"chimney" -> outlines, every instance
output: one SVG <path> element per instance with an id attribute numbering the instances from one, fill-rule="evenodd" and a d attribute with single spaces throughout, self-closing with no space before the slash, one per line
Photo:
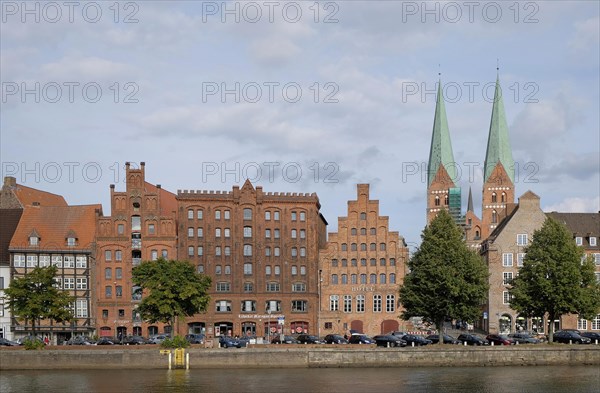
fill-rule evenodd
<path id="1" fill-rule="evenodd" d="M 4 178 L 4 186 L 12 187 L 16 187 L 16 178 L 11 176 L 8 176 Z"/>

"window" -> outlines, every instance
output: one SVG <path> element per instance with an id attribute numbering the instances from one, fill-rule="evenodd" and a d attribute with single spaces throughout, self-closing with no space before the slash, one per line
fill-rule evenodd
<path id="1" fill-rule="evenodd" d="M 279 255 L 280 257 L 280 248 L 278 247 L 274 247 L 274 256 L 278 257 Z"/>
<path id="2" fill-rule="evenodd" d="M 271 212 L 269 211 L 265 211 L 265 219 L 266 221 L 270 221 L 271 219 Z"/>
<path id="3" fill-rule="evenodd" d="M 215 210 L 215 220 L 220 220 L 221 218 L 221 211 L 219 210 Z"/>
<path id="4" fill-rule="evenodd" d="M 68 255 L 63 257 L 63 267 L 68 268 L 74 268 L 75 266 L 75 257 L 72 255 Z"/>
<path id="5" fill-rule="evenodd" d="M 587 330 L 587 320 L 585 319 L 579 319 L 578 318 L 577 329 L 582 330 Z"/>
<path id="6" fill-rule="evenodd" d="M 517 245 L 522 246 L 524 246 L 528 244 L 528 235 L 526 234 L 517 234 Z"/>
<path id="7" fill-rule="evenodd" d="M 225 246 L 224 249 L 224 255 L 226 256 L 230 256 L 231 254 L 231 247 L 229 246 Z"/>
<path id="8" fill-rule="evenodd" d="M 377 275 L 375 274 L 370 274 L 370 284 L 377 284 Z"/>
<path id="9" fill-rule="evenodd" d="M 291 221 L 296 221 L 297 219 L 297 213 L 295 212 L 291 212 Z"/>
<path id="10" fill-rule="evenodd" d="M 242 300 L 241 303 L 241 311 L 244 312 L 255 312 L 256 310 L 256 301 L 250 300 Z"/>
<path id="11" fill-rule="evenodd" d="M 252 292 L 253 290 L 253 283 L 249 282 L 245 282 L 244 285 L 244 292 Z"/>
<path id="12" fill-rule="evenodd" d="M 269 282 L 268 284 L 267 282 L 266 291 L 269 292 L 279 292 L 280 290 L 280 284 L 276 282 Z"/>
<path id="13" fill-rule="evenodd" d="M 190 238 L 194 236 L 194 229 L 193 227 L 189 227 L 188 230 L 188 237 L 190 237 Z"/>
<path id="14" fill-rule="evenodd" d="M 370 266 L 376 266 L 377 264 L 376 265 L 376 260 L 375 258 L 371 258 L 370 261 Z"/>
<path id="15" fill-rule="evenodd" d="M 595 247 L 597 244 L 597 239 L 595 237 L 590 237 L 589 240 L 590 247 L 591 246 Z"/>
<path id="16" fill-rule="evenodd" d="M 110 250 L 106 250 L 105 253 L 105 261 L 111 261 L 112 259 L 112 251 Z"/>
<path id="17" fill-rule="evenodd" d="M 346 243 L 342 243 L 341 246 L 341 251 L 347 251 L 347 245 Z"/>
<path id="18" fill-rule="evenodd" d="M 344 307 L 343 312 L 346 313 L 351 313 L 352 311 L 352 296 L 350 295 L 344 295 Z"/>
<path id="19" fill-rule="evenodd" d="M 295 239 L 296 237 L 297 239 L 297 231 L 296 229 L 292 229 L 291 232 L 291 238 Z"/>
<path id="20" fill-rule="evenodd" d="M 76 281 L 76 289 L 79 289 L 84 290 L 88 288 L 87 283 L 87 278 L 77 278 Z"/>
<path id="21" fill-rule="evenodd" d="M 576 242 L 577 247 L 578 246 L 582 246 L 583 242 L 583 238 L 578 236 L 578 237 L 575 238 Z"/>
<path id="22" fill-rule="evenodd" d="M 506 202 L 506 193 L 504 192 L 502 192 L 501 197 L 501 202 L 504 203 Z"/>
<path id="23" fill-rule="evenodd" d="M 105 268 L 105 279 L 109 280 L 110 279 L 112 278 L 112 269 L 110 268 Z"/>
<path id="24" fill-rule="evenodd" d="M 151 260 L 153 260 L 153 261 L 158 259 L 158 251 L 156 250 L 152 250 L 151 253 Z M 191 255 L 193 256 L 193 251 Z M 189 252 L 189 249 L 188 250 Z"/>
<path id="25" fill-rule="evenodd" d="M 490 222 L 495 223 L 497 223 L 498 215 L 497 216 L 497 212 L 498 211 L 494 210 L 492 212 L 492 221 Z"/>
<path id="26" fill-rule="evenodd" d="M 296 247 L 292 247 L 291 250 L 291 256 L 293 257 L 297 257 L 297 249 Z"/>
<path id="27" fill-rule="evenodd" d="M 220 265 L 216 265 L 215 268 L 215 274 L 218 275 L 222 274 L 222 266 Z"/>
<path id="28" fill-rule="evenodd" d="M 382 295 L 376 294 L 377 295 L 373 295 L 373 311 L 376 312 L 381 312 L 382 310 Z"/>
<path id="29" fill-rule="evenodd" d="M 122 286 L 118 285 L 115 288 L 115 293 L 116 297 L 122 297 Z"/>
<path id="30" fill-rule="evenodd" d="M 62 289 L 62 278 L 58 277 L 55 277 L 54 280 L 54 285 L 53 285 L 55 288 Z"/>
<path id="31" fill-rule="evenodd" d="M 203 256 L 203 246 L 198 246 L 197 249 L 197 255 L 199 256 Z"/>
<path id="32" fill-rule="evenodd" d="M 272 274 L 272 271 L 271 266 L 267 265 L 266 267 L 265 265 L 265 274 L 268 276 Z"/>
<path id="33" fill-rule="evenodd" d="M 62 267 L 62 256 L 60 255 L 52 255 L 51 258 L 51 264 L 60 268 Z M 24 267 L 25 257 L 24 255 L 15 255 L 15 262 L 20 258 L 23 264 L 20 267 L 23 267 Z M 16 262 L 15 265 L 17 267 L 19 267 L 17 264 Z"/>
<path id="34" fill-rule="evenodd" d="M 203 210 L 198 210 L 197 213 L 197 218 L 198 220 L 202 220 L 203 218 Z"/>
<path id="35" fill-rule="evenodd" d="M 300 250 L 300 257 L 305 257 L 306 255 L 306 249 L 305 247 L 301 247 Z"/>
<path id="36" fill-rule="evenodd" d="M 390 273 L 389 278 L 389 283 L 392 284 L 396 284 L 396 274 L 394 273 Z"/>
<path id="37" fill-rule="evenodd" d="M 510 295 L 509 291 L 503 291 L 503 304 L 509 304 L 510 302 Z"/>
<path id="38" fill-rule="evenodd" d="M 306 230 L 302 229 L 300 231 L 300 237 L 301 239 L 305 239 L 306 237 Z"/>
<path id="39" fill-rule="evenodd" d="M 148 224 L 148 234 L 153 235 L 155 234 L 155 224 Z"/>
<path id="40" fill-rule="evenodd" d="M 230 238 L 231 236 L 230 228 L 225 228 L 224 231 L 224 237 L 226 238 Z"/>
<path id="41" fill-rule="evenodd" d="M 231 301 L 223 300 L 218 300 L 220 301 L 216 301 L 216 312 L 231 312 Z"/>
<path id="42" fill-rule="evenodd" d="M 365 274 L 361 274 L 360 277 L 360 284 L 367 284 L 367 275 Z"/>
<path id="43" fill-rule="evenodd" d="M 347 259 L 343 258 L 345 259 L 342 259 L 342 264 L 341 262 L 342 267 L 346 267 L 348 266 Z"/>
<path id="44" fill-rule="evenodd" d="M 227 275 L 231 275 L 231 266 L 229 265 L 225 265 L 224 268 L 224 274 Z"/>
<path id="45" fill-rule="evenodd" d="M 360 247 L 361 249 L 361 251 L 365 251 L 367 250 L 367 246 L 366 243 L 361 243 Z"/>
<path id="46" fill-rule="evenodd" d="M 274 237 L 275 239 L 279 239 L 280 237 L 280 231 L 279 229 L 275 229 L 274 232 Z"/>
<path id="47" fill-rule="evenodd" d="M 503 272 L 503 285 L 510 285 L 511 282 L 513 278 L 513 272 Z"/>
<path id="48" fill-rule="evenodd" d="M 357 251 L 357 245 L 356 243 L 352 243 L 351 246 L 351 251 Z"/>
<path id="49" fill-rule="evenodd" d="M 193 219 L 194 217 L 194 211 L 191 209 L 190 209 L 187 211 L 188 215 L 188 219 Z"/>
<path id="50" fill-rule="evenodd" d="M 392 295 L 390 294 L 386 296 L 386 312 L 390 313 L 395 311 L 395 295 Z"/>
<path id="51" fill-rule="evenodd" d="M 348 278 L 347 274 L 342 274 L 341 277 L 341 284 L 348 284 Z"/>
<path id="52" fill-rule="evenodd" d="M 331 284 L 336 285 L 334 284 L 338 284 L 338 275 L 336 274 L 332 274 L 331 277 Z"/>
<path id="53" fill-rule="evenodd" d="M 225 210 L 224 213 L 224 219 L 226 220 L 230 220 L 230 212 L 229 210 Z"/>
<path id="54" fill-rule="evenodd" d="M 351 228 L 351 235 L 357 235 L 357 229 L 355 228 Z"/>
<path id="55" fill-rule="evenodd" d="M 352 260 L 351 258 L 351 266 L 356 267 L 357 265 L 357 259 L 353 258 Z"/>
<path id="56" fill-rule="evenodd" d="M 439 196 L 435 196 L 434 203 L 435 206 L 440 206 L 440 200 Z"/>
<path id="57" fill-rule="evenodd" d="M 40 255 L 39 258 L 39 267 L 46 267 L 50 266 L 50 255 Z M 86 268 L 87 266 L 87 261 L 85 256 L 77 256 L 76 259 L 76 264 L 77 268 Z"/>
<path id="58" fill-rule="evenodd" d="M 88 307 L 87 300 L 85 299 L 77 299 L 76 302 L 76 312 L 75 314 L 77 318 L 87 318 L 88 316 Z"/>
<path id="59" fill-rule="evenodd" d="M 357 284 L 357 274 L 351 274 L 351 284 Z"/>
<path id="60" fill-rule="evenodd" d="M 137 232 L 141 231 L 141 217 L 136 215 L 135 215 L 131 217 L 131 227 L 132 231 L 137 231 Z"/>
<path id="61" fill-rule="evenodd" d="M 115 271 L 115 278 L 118 279 L 122 279 L 122 268 L 116 268 Z"/>
<path id="62" fill-rule="evenodd" d="M 596 266 L 599 266 L 600 264 L 600 253 L 595 253 L 593 254 L 594 258 L 594 261 Z"/>
<path id="63" fill-rule="evenodd" d="M 306 284 L 304 283 L 295 283 L 293 284 L 292 285 L 292 292 L 305 292 L 306 290 Z"/>
<path id="64" fill-rule="evenodd" d="M 361 213 L 360 214 L 360 219 L 362 220 L 366 220 L 366 214 L 367 213 L 363 212 Z"/>
<path id="65" fill-rule="evenodd" d="M 370 243 L 370 251 L 376 251 L 376 243 Z"/>
<path id="66" fill-rule="evenodd" d="M 491 201 L 492 203 L 496 203 L 497 201 L 497 195 L 494 191 L 491 196 Z"/>
<path id="67" fill-rule="evenodd" d="M 248 208 L 245 208 L 243 211 L 243 219 L 246 220 L 251 220 L 252 218 L 252 209 Z"/>
<path id="68" fill-rule="evenodd" d="M 277 300 L 270 300 L 265 302 L 265 311 L 274 311 L 278 312 L 281 311 L 281 302 Z"/>
<path id="69" fill-rule="evenodd" d="M 306 275 L 306 266 L 302 265 L 300 268 L 300 274 L 302 275 Z"/>
<path id="70" fill-rule="evenodd" d="M 204 266 L 203 264 L 199 264 L 197 267 L 197 272 L 203 274 L 204 274 L 205 270 Z"/>
<path id="71" fill-rule="evenodd" d="M 38 259 L 37 255 L 27 255 L 27 267 L 37 267 L 38 265 Z M 66 265 L 65 267 L 67 267 Z"/>
<path id="72" fill-rule="evenodd" d="M 122 261 L 122 251 L 120 250 L 116 250 L 115 253 L 115 260 L 118 261 Z"/>
<path id="73" fill-rule="evenodd" d="M 252 275 L 253 273 L 252 263 L 244 263 L 244 275 Z"/>
<path id="74" fill-rule="evenodd" d="M 119 235 L 123 235 L 124 233 L 124 224 L 118 224 L 117 227 L 117 232 Z"/>
<path id="75" fill-rule="evenodd" d="M 221 256 L 222 253 L 220 252 L 222 251 L 220 246 L 216 246 L 215 249 L 215 256 Z"/>
<path id="76" fill-rule="evenodd" d="M 216 238 L 220 238 L 221 236 L 221 230 L 220 228 L 216 228 L 215 231 L 215 236 Z"/>
<path id="77" fill-rule="evenodd" d="M 30 236 L 29 239 L 29 244 L 32 246 L 37 246 L 38 244 L 39 238 L 36 236 Z"/>
<path id="78" fill-rule="evenodd" d="M 523 265 L 525 254 L 526 253 L 518 253 L 517 256 L 517 265 L 518 267 L 522 267 Z"/>
<path id="79" fill-rule="evenodd" d="M 380 251 L 385 251 L 386 249 L 386 244 L 384 243 L 380 243 Z"/>
<path id="80" fill-rule="evenodd" d="M 243 255 L 246 256 L 252 256 L 252 245 L 248 244 L 244 244 L 243 249 Z"/>
<path id="81" fill-rule="evenodd" d="M 385 258 L 380 258 L 380 266 L 386 266 L 386 262 Z"/>
<path id="82" fill-rule="evenodd" d="M 306 221 L 306 213 L 304 212 L 300 212 L 300 221 Z"/>
<path id="83" fill-rule="evenodd" d="M 217 282 L 216 287 L 216 291 L 219 292 L 229 292 L 230 290 L 230 283 L 228 282 Z"/>
<path id="84" fill-rule="evenodd" d="M 271 256 L 271 247 L 266 247 L 265 250 L 265 256 Z"/>
<path id="85" fill-rule="evenodd" d="M 72 237 L 68 237 L 67 240 L 67 246 L 75 246 L 76 244 L 76 239 Z"/>
<path id="86" fill-rule="evenodd" d="M 338 260 L 336 259 L 332 259 L 331 262 L 331 266 L 333 267 L 337 267 L 338 265 Z"/>
<path id="87" fill-rule="evenodd" d="M 189 246 L 188 249 L 188 256 L 193 256 L 194 254 L 194 248 L 193 246 Z"/>
<path id="88" fill-rule="evenodd" d="M 106 286 L 105 289 L 105 297 L 107 298 L 111 298 L 112 296 L 112 287 L 110 286 Z"/>
<path id="89" fill-rule="evenodd" d="M 330 295 L 330 305 L 329 310 L 332 311 L 338 311 L 339 309 L 339 296 L 337 295 Z M 600 314 L 598 317 L 600 318 Z"/>
<path id="90" fill-rule="evenodd" d="M 390 266 L 396 266 L 396 262 L 395 258 L 390 258 L 389 261 Z"/>
<path id="91" fill-rule="evenodd" d="M 365 295 L 357 295 L 356 298 L 356 312 L 362 313 L 365 312 Z"/>
<path id="92" fill-rule="evenodd" d="M 600 330 L 600 314 L 597 314 L 595 318 L 592 321 L 592 330 Z"/>
<path id="93" fill-rule="evenodd" d="M 252 227 L 248 226 L 245 226 L 243 230 L 243 235 L 245 238 L 249 238 L 252 237 Z"/>
<path id="94" fill-rule="evenodd" d="M 279 265 L 275 265 L 274 268 L 274 274 L 277 276 L 281 274 L 281 270 Z"/>
<path id="95" fill-rule="evenodd" d="M 361 266 L 367 266 L 367 262 L 366 258 L 361 258 Z"/>
<path id="96" fill-rule="evenodd" d="M 265 238 L 267 238 L 267 239 L 271 237 L 271 231 L 270 229 L 266 229 L 265 232 Z"/>
<path id="97" fill-rule="evenodd" d="M 503 266 L 506 267 L 513 266 L 513 254 L 511 253 L 503 253 Z"/>
<path id="98" fill-rule="evenodd" d="M 308 302 L 304 300 L 292 300 L 292 312 L 307 312 L 308 310 Z"/>
<path id="99" fill-rule="evenodd" d="M 376 235 L 376 228 L 370 228 L 370 234 L 372 235 Z"/>
<path id="100" fill-rule="evenodd" d="M 386 284 L 386 274 L 382 273 L 381 273 L 379 278 L 380 282 L 380 284 Z"/>
<path id="101" fill-rule="evenodd" d="M 107 319 L 108 317 L 108 309 L 103 309 L 102 312 L 102 317 L 103 319 Z"/>
<path id="102" fill-rule="evenodd" d="M 279 211 L 275 211 L 273 214 L 274 218 L 275 221 L 279 221 L 280 219 L 280 213 Z"/>
<path id="103" fill-rule="evenodd" d="M 297 273 L 297 266 L 293 265 L 291 268 L 291 275 L 297 275 L 298 271 Z"/>

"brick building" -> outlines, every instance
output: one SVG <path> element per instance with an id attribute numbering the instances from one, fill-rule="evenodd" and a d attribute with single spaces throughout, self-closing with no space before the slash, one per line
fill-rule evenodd
<path id="1" fill-rule="evenodd" d="M 370 200 L 368 184 L 358 184 L 357 189 L 357 200 L 348 201 L 348 216 L 338 218 L 338 232 L 328 234 L 327 248 L 320 254 L 321 296 L 320 335 L 332 333 L 344 334 L 352 330 L 374 335 L 400 329 L 398 294 L 398 289 L 404 280 L 408 250 L 404 238 L 389 229 L 389 217 L 379 215 L 379 200 Z"/>
<path id="2" fill-rule="evenodd" d="M 279 332 L 289 333 L 303 331 L 317 333 L 318 301 L 318 265 L 319 251 L 325 244 L 327 222 L 320 213 L 320 203 L 316 194 L 264 192 L 260 186 L 255 187 L 247 180 L 242 187 L 235 186 L 231 192 L 209 191 L 177 191 L 179 234 L 178 259 L 192 261 L 197 267 L 197 271 L 208 275 L 212 278 L 211 301 L 207 312 L 187 319 L 186 332 L 203 333 L 210 337 L 226 334 L 237 335 L 266 336 Z"/>
<path id="3" fill-rule="evenodd" d="M 176 245 L 177 234 L 176 217 L 177 202 L 174 194 L 145 181 L 145 163 L 141 162 L 137 169 L 126 163 L 126 191 L 116 191 L 114 185 L 110 185 L 111 201 L 111 215 L 99 217 L 97 223 L 97 248 L 95 294 L 98 335 L 118 337 L 132 334 L 148 336 L 170 329 L 159 323 L 152 324 L 142 321 L 136 309 L 142 298 L 140 288 L 133 286 L 131 272 L 133 267 L 139 265 L 142 260 L 155 260 L 160 256 L 173 259 L 177 256 Z"/>

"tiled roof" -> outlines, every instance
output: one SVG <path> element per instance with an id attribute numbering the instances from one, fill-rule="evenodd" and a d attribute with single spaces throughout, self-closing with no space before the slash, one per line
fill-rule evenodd
<path id="1" fill-rule="evenodd" d="M 57 250 L 89 250 L 94 242 L 96 223 L 96 211 L 101 212 L 102 207 L 99 203 L 92 205 L 64 206 L 32 206 L 24 210 L 16 230 L 9 245 L 11 250 L 22 249 Z M 29 246 L 29 236 L 33 233 L 38 233 L 40 240 L 37 246 Z M 66 238 L 74 235 L 77 239 L 76 245 L 72 247 L 67 247 Z"/>
<path id="2" fill-rule="evenodd" d="M 151 193 L 155 193 L 160 195 L 160 200 L 161 204 L 160 209 L 162 216 L 170 216 L 177 211 L 177 202 L 176 195 L 166 190 L 157 187 L 149 182 L 145 182 L 146 192 Z"/>
<path id="3" fill-rule="evenodd" d="M 67 202 L 65 200 L 63 196 L 43 191 L 17 184 L 12 190 L 15 195 L 23 206 L 23 207 L 30 206 L 34 205 L 34 203 L 44 206 L 67 206 Z"/>
<path id="4" fill-rule="evenodd" d="M 596 237 L 600 237 L 600 213 L 572 213 L 550 212 L 551 213 L 546 213 L 546 215 L 566 225 L 569 230 L 573 233 L 574 237 L 579 236 L 583 237 L 583 245 L 588 248 L 589 242 L 588 236 Z"/>

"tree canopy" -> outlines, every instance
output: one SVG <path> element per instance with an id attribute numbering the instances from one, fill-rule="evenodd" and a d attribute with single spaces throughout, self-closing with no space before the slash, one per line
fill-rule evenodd
<path id="1" fill-rule="evenodd" d="M 518 276 L 513 280 L 510 290 L 511 298 L 510 302 L 511 308 L 527 316 L 548 316 L 549 321 L 553 321 L 566 314 L 576 314 L 585 319 L 591 319 L 600 312 L 600 287 L 595 278 L 595 267 L 591 257 L 584 258 L 584 250 L 576 245 L 569 230 L 566 226 L 549 217 L 540 229 L 534 232 L 532 242 L 525 249 L 526 254 Z M 549 331 L 549 342 L 553 342 L 553 335 L 554 323 L 550 323 Z"/>
<path id="2" fill-rule="evenodd" d="M 55 278 L 58 268 L 55 266 L 48 267 L 37 267 L 22 277 L 15 277 L 10 284 L 4 291 L 13 315 L 20 319 L 28 320 L 31 323 L 32 333 L 35 337 L 35 324 L 37 320 L 44 319 L 49 319 L 57 322 L 70 321 L 74 318 L 72 306 L 75 299 L 69 293 L 57 288 Z"/>
<path id="3" fill-rule="evenodd" d="M 481 304 L 487 295 L 488 287 L 488 271 L 483 259 L 466 245 L 461 228 L 457 226 L 448 212 L 443 209 L 422 232 L 422 243 L 408 263 L 410 271 L 406 276 L 399 292 L 400 302 L 404 308 L 401 317 L 406 320 L 412 317 L 422 317 L 426 322 L 435 323 L 441 335 L 444 321 L 448 318 L 474 322 L 481 315 Z"/>
<path id="4" fill-rule="evenodd" d="M 206 311 L 210 298 L 207 293 L 211 285 L 211 277 L 197 273 L 194 266 L 187 261 L 169 260 L 160 258 L 154 261 L 145 261 L 132 269 L 133 283 L 148 291 L 148 294 L 144 296 L 138 309 L 142 318 L 152 323 L 157 322 L 167 323 L 172 326 L 176 317 L 189 316 Z"/>

